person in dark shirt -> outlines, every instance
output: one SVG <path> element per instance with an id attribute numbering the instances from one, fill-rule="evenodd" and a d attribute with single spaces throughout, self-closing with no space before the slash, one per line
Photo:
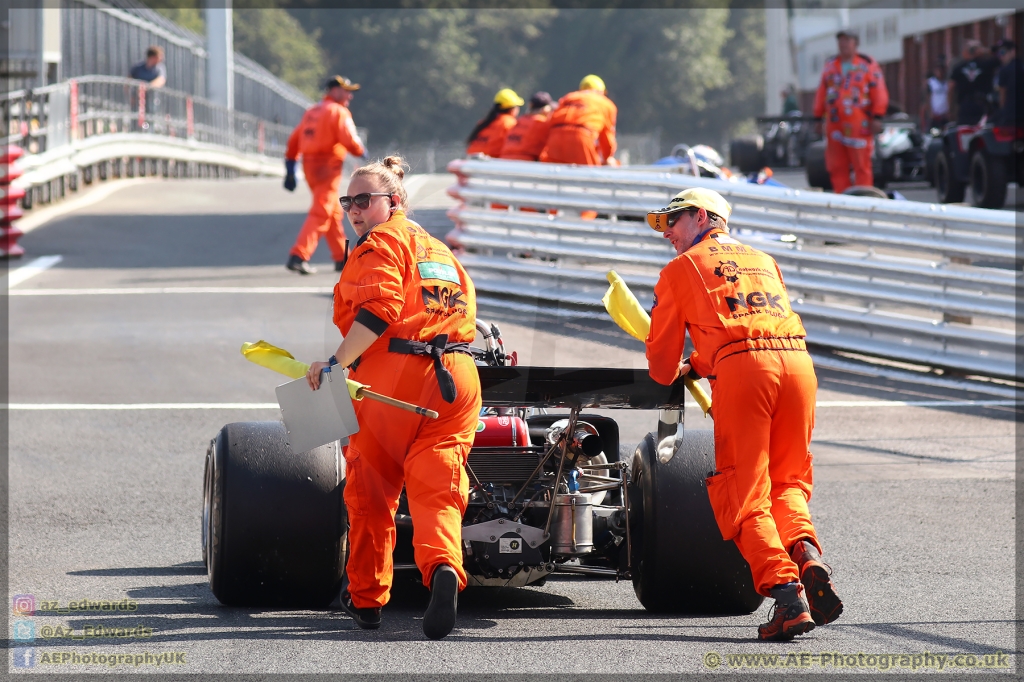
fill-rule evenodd
<path id="1" fill-rule="evenodd" d="M 999 114 L 996 122 L 1005 126 L 1024 126 L 1024 87 L 1021 87 L 1024 80 L 1024 64 L 1016 55 L 1016 45 L 1013 40 L 1005 39 L 997 44 L 995 51 L 1000 60 L 1002 65 L 997 75 L 997 86 L 999 94 Z"/>
<path id="2" fill-rule="evenodd" d="M 166 69 L 163 64 L 164 52 L 162 48 L 156 45 L 148 47 L 145 60 L 133 66 L 130 71 L 131 78 L 148 82 L 149 88 L 162 88 L 166 83 Z"/>
<path id="3" fill-rule="evenodd" d="M 989 97 L 992 93 L 995 74 L 999 62 L 989 54 L 979 41 L 973 39 L 965 41 L 962 53 L 963 59 L 955 64 L 950 71 L 948 94 L 951 109 L 955 111 L 955 119 L 958 125 L 974 125 L 989 112 Z"/>

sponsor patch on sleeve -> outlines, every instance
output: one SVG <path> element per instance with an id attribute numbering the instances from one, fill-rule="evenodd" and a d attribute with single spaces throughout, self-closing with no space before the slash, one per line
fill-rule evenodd
<path id="1" fill-rule="evenodd" d="M 459 284 L 461 284 L 457 270 L 453 265 L 434 261 L 417 262 L 418 271 L 422 279 L 428 279 L 439 280 Z"/>

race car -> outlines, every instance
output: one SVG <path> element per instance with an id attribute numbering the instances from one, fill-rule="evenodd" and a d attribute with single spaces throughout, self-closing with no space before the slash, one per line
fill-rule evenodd
<path id="1" fill-rule="evenodd" d="M 939 203 L 958 203 L 963 201 L 969 187 L 971 204 L 981 208 L 1002 208 L 1006 201 L 1008 182 L 1016 182 L 1019 187 L 1024 180 L 1024 127 L 1010 126 L 996 126 L 984 119 L 977 125 L 950 126 L 943 135 L 936 154 L 934 174 Z"/>
<path id="2" fill-rule="evenodd" d="M 744 614 L 757 609 L 764 599 L 754 590 L 750 569 L 732 541 L 723 541 L 710 506 L 705 480 L 715 469 L 713 432 L 683 428 L 684 384 L 658 385 L 643 370 L 517 366 L 504 349 L 498 328 L 478 321 L 478 337 L 487 347 L 473 349 L 481 380 L 484 407 L 466 467 L 471 489 L 462 527 L 463 562 L 472 588 L 541 586 L 551 574 L 568 573 L 632 582 L 638 600 L 649 611 L 675 613 Z M 206 453 L 202 516 L 202 553 L 214 597 L 227 606 L 336 609 L 346 561 L 347 516 L 344 502 L 345 466 L 339 442 L 293 456 L 282 421 L 227 423 L 212 440 Z M 597 408 L 661 410 L 657 427 L 635 446 L 622 447 L 615 420 L 583 411 Z M 412 520 L 403 491 L 396 517 L 397 539 L 393 554 L 395 571 L 419 572 L 412 560 Z"/>

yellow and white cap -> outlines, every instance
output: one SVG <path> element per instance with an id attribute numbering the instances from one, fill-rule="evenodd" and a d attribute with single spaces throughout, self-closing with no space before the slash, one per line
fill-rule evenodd
<path id="1" fill-rule="evenodd" d="M 668 216 L 688 208 L 703 208 L 709 213 L 715 214 L 727 221 L 731 214 L 731 207 L 724 197 L 716 191 L 704 188 L 691 188 L 678 193 L 667 207 L 647 213 L 647 224 L 653 229 L 662 233 L 668 226 Z"/>

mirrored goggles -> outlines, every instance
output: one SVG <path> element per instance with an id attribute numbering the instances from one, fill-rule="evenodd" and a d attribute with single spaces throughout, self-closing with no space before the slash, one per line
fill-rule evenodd
<path id="1" fill-rule="evenodd" d="M 354 196 L 341 196 L 339 199 L 341 207 L 346 212 L 350 210 L 353 204 L 361 210 L 365 210 L 369 208 L 371 198 L 375 196 L 391 196 L 391 193 L 375 192 L 369 193 L 361 193 Z"/>

